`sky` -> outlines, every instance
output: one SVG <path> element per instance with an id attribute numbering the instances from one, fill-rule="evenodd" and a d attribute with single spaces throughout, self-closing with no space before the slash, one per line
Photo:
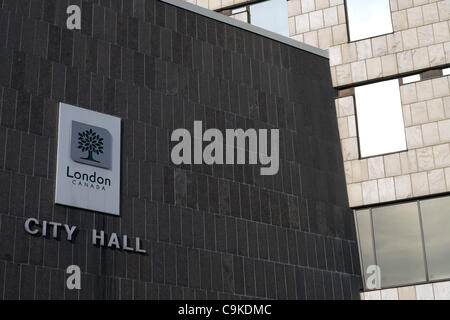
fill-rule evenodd
<path id="1" fill-rule="evenodd" d="M 347 0 L 347 11 L 349 24 L 350 40 L 351 41 L 373 37 L 379 35 L 390 33 L 393 31 L 392 26 L 390 9 L 389 0 L 378 0 L 374 1 L 364 0 Z"/>
<path id="2" fill-rule="evenodd" d="M 251 24 L 265 29 L 285 36 L 289 37 L 288 15 L 287 4 L 287 0 L 270 0 L 264 2 L 258 3 L 250 6 L 250 19 Z"/>
<path id="3" fill-rule="evenodd" d="M 355 93 L 357 117 L 361 156 L 364 157 L 406 150 L 406 143 L 402 109 L 398 80 L 394 79 L 361 86 L 355 88 Z"/>

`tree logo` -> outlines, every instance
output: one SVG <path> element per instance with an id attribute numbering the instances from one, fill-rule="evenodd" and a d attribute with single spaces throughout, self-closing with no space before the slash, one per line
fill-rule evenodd
<path id="1" fill-rule="evenodd" d="M 111 168 L 111 153 L 112 137 L 109 131 L 103 128 L 98 127 L 75 121 L 72 121 L 71 157 L 73 161 L 93 166 L 109 169 Z"/>
<path id="2" fill-rule="evenodd" d="M 88 152 L 88 156 L 83 159 L 95 162 L 101 162 L 94 159 L 93 156 L 94 153 L 98 155 L 103 152 L 103 141 L 104 139 L 99 136 L 96 132 L 91 129 L 78 133 L 78 149 L 80 149 L 84 152 Z"/>

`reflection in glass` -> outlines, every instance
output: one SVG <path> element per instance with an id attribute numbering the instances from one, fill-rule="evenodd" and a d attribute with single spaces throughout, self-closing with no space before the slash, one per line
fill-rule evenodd
<path id="1" fill-rule="evenodd" d="M 348 24 L 350 41 L 354 41 L 368 38 L 393 32 L 389 0 L 347 0 L 346 4 L 348 20 Z"/>
<path id="2" fill-rule="evenodd" d="M 251 24 L 265 29 L 282 35 L 288 37 L 289 37 L 288 15 L 287 4 L 287 0 L 270 0 L 262 2 L 250 6 L 250 22 Z"/>
<path id="3" fill-rule="evenodd" d="M 373 225 L 374 231 L 377 262 L 381 271 L 381 286 L 383 287 L 422 282 L 426 280 L 424 258 L 419 219 L 418 207 L 416 202 L 377 208 L 372 209 Z"/>
<path id="4" fill-rule="evenodd" d="M 358 131 L 361 157 L 365 157 L 406 150 L 406 142 L 399 87 L 397 78 L 393 80 L 384 81 L 357 87 L 355 89 L 355 95 L 357 115 Z"/>
<path id="5" fill-rule="evenodd" d="M 356 217 L 357 221 L 358 233 L 360 252 L 362 263 L 362 271 L 364 275 L 364 286 L 366 283 L 366 277 L 369 276 L 366 272 L 368 266 L 376 264 L 375 260 L 375 256 L 373 244 L 373 240 L 371 220 L 370 209 L 356 211 Z"/>
<path id="6" fill-rule="evenodd" d="M 422 220 L 428 268 L 428 271 L 430 280 L 434 280 L 446 278 L 450 278 L 450 234 L 449 230 L 450 222 L 450 197 L 446 197 L 444 198 L 440 198 L 421 201 L 421 206 Z"/>

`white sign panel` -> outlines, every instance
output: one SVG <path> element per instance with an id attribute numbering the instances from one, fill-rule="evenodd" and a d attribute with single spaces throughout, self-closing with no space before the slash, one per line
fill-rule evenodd
<path id="1" fill-rule="evenodd" d="M 120 118 L 66 104 L 60 102 L 59 113 L 57 163 L 55 203 L 116 215 L 120 215 L 120 154 L 121 122 Z"/>

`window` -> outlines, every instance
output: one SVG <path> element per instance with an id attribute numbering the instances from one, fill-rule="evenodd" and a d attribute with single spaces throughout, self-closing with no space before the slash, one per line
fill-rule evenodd
<path id="1" fill-rule="evenodd" d="M 414 74 L 416 75 L 407 76 L 402 78 L 402 82 L 403 84 L 407 84 L 420 81 L 421 79 L 421 78 L 420 74 Z"/>
<path id="2" fill-rule="evenodd" d="M 369 38 L 393 32 L 389 0 L 346 0 L 346 6 L 348 21 L 348 28 L 350 41 L 354 41 Z"/>
<path id="3" fill-rule="evenodd" d="M 381 283 L 390 286 L 395 286 L 407 283 L 416 283 L 426 281 L 422 243 L 420 231 L 419 216 L 417 205 L 416 203 L 403 204 L 372 209 L 373 228 L 376 252 L 376 260 L 381 272 Z"/>
<path id="4" fill-rule="evenodd" d="M 371 265 L 378 265 L 380 268 L 382 288 L 415 284 L 438 280 L 450 279 L 450 233 L 448 229 L 450 222 L 450 196 L 436 198 L 355 211 L 358 235 L 359 247 L 362 265 L 362 272 L 366 280 L 371 275 L 364 272 Z"/>
<path id="5" fill-rule="evenodd" d="M 230 17 L 235 18 L 233 19 L 239 20 L 248 24 L 249 16 L 246 5 L 245 7 L 241 7 L 234 9 L 232 9 L 231 12 L 229 10 Z"/>
<path id="6" fill-rule="evenodd" d="M 355 88 L 356 113 L 357 117 L 358 132 L 360 152 L 361 157 L 366 157 L 406 150 L 406 142 L 401 101 L 398 80 L 394 79 L 361 86 Z"/>
<path id="7" fill-rule="evenodd" d="M 286 0 L 267 0 L 254 4 L 223 11 L 221 12 L 233 18 L 262 28 L 284 36 L 289 37 L 288 12 Z"/>
<path id="8" fill-rule="evenodd" d="M 373 241 L 372 224 L 371 220 L 370 209 L 360 210 L 356 212 L 356 216 L 358 228 L 358 234 L 361 257 L 362 266 L 363 270 L 367 270 L 370 265 L 376 265 L 374 246 Z"/>
<path id="9" fill-rule="evenodd" d="M 254 25 L 276 33 L 280 34 L 284 36 L 289 37 L 288 15 L 287 4 L 287 0 L 269 0 L 251 5 L 250 6 L 250 23 Z"/>
<path id="10" fill-rule="evenodd" d="M 232 9 L 231 14 L 232 12 L 232 15 L 240 13 L 245 12 L 247 11 L 246 7 L 239 7 L 241 8 Z"/>
<path id="11" fill-rule="evenodd" d="M 450 222 L 450 197 L 446 197 L 421 201 L 421 209 L 424 235 L 427 259 L 427 263 L 430 280 L 435 280 L 447 278 L 450 278 L 450 270 L 449 266 L 450 258 L 450 234 L 449 230 Z"/>

